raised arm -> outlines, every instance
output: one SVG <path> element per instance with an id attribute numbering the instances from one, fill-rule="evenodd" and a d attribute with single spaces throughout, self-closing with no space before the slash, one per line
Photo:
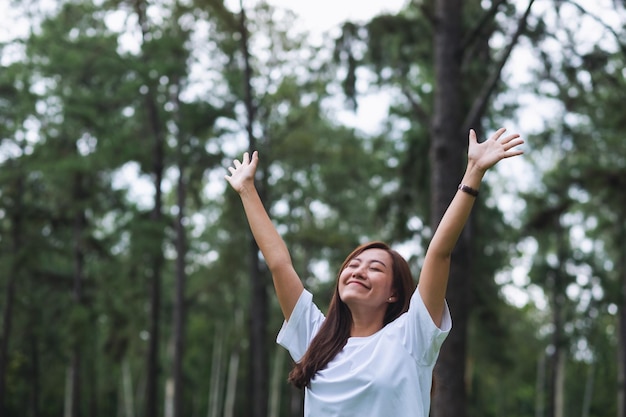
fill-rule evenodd
<path id="1" fill-rule="evenodd" d="M 418 290 L 435 324 L 440 325 L 444 309 L 444 301 L 449 275 L 451 254 L 465 225 L 475 201 L 475 197 L 472 193 L 478 190 L 484 175 L 487 170 L 503 159 L 519 155 L 524 152 L 516 147 L 524 143 L 517 133 L 502 137 L 506 129 L 501 128 L 490 138 L 482 143 L 478 143 L 475 132 L 471 130 L 469 135 L 468 164 L 461 183 L 465 190 L 458 190 L 440 222 L 431 241 L 426 253 L 423 267 L 420 274 Z"/>
<path id="2" fill-rule="evenodd" d="M 228 168 L 230 172 L 225 178 L 234 190 L 239 194 L 253 235 L 260 249 L 271 272 L 278 300 L 285 319 L 288 320 L 304 288 L 299 277 L 295 271 L 286 245 L 274 226 L 262 203 L 254 183 L 254 177 L 258 163 L 258 154 L 255 150 L 250 159 L 249 152 L 244 153 L 242 161 L 234 160 L 234 166 Z"/>

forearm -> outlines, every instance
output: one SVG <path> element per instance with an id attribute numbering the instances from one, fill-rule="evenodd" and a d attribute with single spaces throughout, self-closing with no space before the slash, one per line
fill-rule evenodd
<path id="1" fill-rule="evenodd" d="M 289 252 L 282 238 L 278 233 L 262 203 L 254 184 L 254 177 L 258 161 L 258 153 L 254 151 L 251 158 L 249 153 L 245 152 L 241 160 L 233 160 L 233 166 L 228 168 L 230 175 L 226 175 L 225 178 L 240 197 L 254 238 L 271 272 L 278 300 L 286 320 L 288 320 L 304 288 L 300 279 L 294 269 Z"/>
<path id="2" fill-rule="evenodd" d="M 450 268 L 452 252 L 467 221 L 475 201 L 475 197 L 459 189 L 443 216 L 428 247 L 420 276 L 418 288 L 421 296 L 436 325 L 440 326 L 444 305 L 444 301 Z M 477 190 L 484 174 L 469 167 L 461 183 Z"/>
<path id="3" fill-rule="evenodd" d="M 425 257 L 418 288 L 426 306 L 435 322 L 440 322 L 444 304 L 444 300 L 450 268 L 452 252 L 470 215 L 476 197 L 466 189 L 457 192 L 442 218 L 433 236 Z M 485 172 L 499 161 L 506 158 L 520 155 L 524 152 L 516 147 L 524 143 L 518 134 L 503 136 L 505 129 L 501 128 L 486 141 L 479 143 L 474 130 L 470 130 L 468 152 L 468 165 L 461 184 L 475 190 L 479 189 Z"/>
<path id="4" fill-rule="evenodd" d="M 285 264 L 291 264 L 291 259 L 287 248 L 282 238 L 278 233 L 276 229 L 264 207 L 259 195 L 254 187 L 241 191 L 240 196 L 248 222 L 254 238 L 265 259 L 270 271 Z"/>
<path id="5" fill-rule="evenodd" d="M 458 190 L 449 206 L 443 216 L 430 244 L 429 249 L 432 255 L 443 257 L 449 257 L 453 250 L 468 219 L 476 199 L 477 198 L 464 191 Z M 469 164 L 461 183 L 475 190 L 479 190 L 484 172 Z"/>
<path id="6" fill-rule="evenodd" d="M 253 236 L 259 247 L 271 272 L 277 297 L 285 319 L 288 320 L 304 288 L 302 283 L 293 266 L 289 252 L 284 241 L 277 231 L 264 207 L 256 189 L 252 187 L 242 191 L 240 195 Z"/>

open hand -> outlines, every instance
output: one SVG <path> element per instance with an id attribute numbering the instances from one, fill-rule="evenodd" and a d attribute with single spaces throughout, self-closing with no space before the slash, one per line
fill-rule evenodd
<path id="1" fill-rule="evenodd" d="M 232 188 L 240 194 L 247 189 L 254 188 L 254 178 L 258 162 L 258 152 L 254 151 L 251 159 L 248 152 L 244 152 L 241 162 L 237 160 L 232 161 L 234 166 L 228 168 L 230 175 L 225 175 L 225 178 Z"/>
<path id="2" fill-rule="evenodd" d="M 519 134 L 513 134 L 502 137 L 506 129 L 501 127 L 488 139 L 481 143 L 478 142 L 475 131 L 471 129 L 469 135 L 468 162 L 472 164 L 478 169 L 483 172 L 487 170 L 503 159 L 523 154 L 523 150 L 516 147 L 524 143 Z"/>

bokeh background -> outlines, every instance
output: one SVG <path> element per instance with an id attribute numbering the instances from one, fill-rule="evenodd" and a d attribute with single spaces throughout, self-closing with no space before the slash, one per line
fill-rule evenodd
<path id="1" fill-rule="evenodd" d="M 218 417 L 301 417 L 303 394 L 286 383 L 292 359 L 274 341 L 282 320 L 263 260 L 253 243 L 238 198 L 223 179 L 232 160 L 251 148 L 260 151 L 258 186 L 267 208 L 291 251 L 296 269 L 322 309 L 326 308 L 340 263 L 355 245 L 370 240 L 386 240 L 410 260 L 417 278 L 425 248 L 463 173 L 469 127 L 483 138 L 502 126 L 525 137 L 525 156 L 501 163 L 488 173 L 471 219 L 455 251 L 448 297 L 455 327 L 443 347 L 435 374 L 432 417 L 589 417 L 626 417 L 626 116 L 623 109 L 626 98 L 626 12 L 623 0 L 584 0 L 240 1 L 194 0 L 2 0 L 0 18 L 0 415 L 10 417 Z"/>

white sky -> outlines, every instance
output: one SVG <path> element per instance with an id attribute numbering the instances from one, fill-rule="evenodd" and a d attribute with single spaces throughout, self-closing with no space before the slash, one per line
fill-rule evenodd
<path id="1" fill-rule="evenodd" d="M 405 4 L 407 0 L 316 0 L 312 1 L 292 0 L 269 0 L 266 2 L 278 7 L 292 10 L 300 17 L 303 24 L 307 29 L 316 32 L 328 30 L 347 20 L 363 21 L 383 12 L 396 12 L 402 8 Z M 227 0 L 226 2 L 234 11 L 239 9 L 239 0 Z M 250 7 L 257 3 L 257 0 L 243 0 L 244 7 Z"/>

